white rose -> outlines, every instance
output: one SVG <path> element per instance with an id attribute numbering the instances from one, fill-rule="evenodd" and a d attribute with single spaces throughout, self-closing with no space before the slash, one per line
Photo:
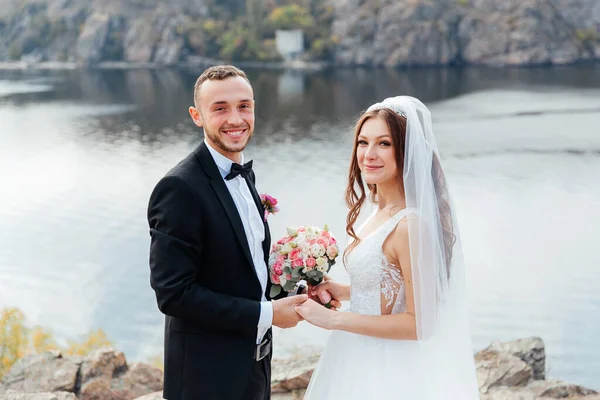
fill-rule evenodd
<path id="1" fill-rule="evenodd" d="M 316 239 L 318 235 L 317 234 L 314 229 L 315 228 L 309 227 L 307 227 L 305 233 L 308 240 Z"/>
<path id="2" fill-rule="evenodd" d="M 293 228 L 287 227 L 287 232 L 288 236 L 295 237 L 298 235 L 298 231 L 297 230 Z"/>
<path id="3" fill-rule="evenodd" d="M 327 272 L 328 263 L 326 258 L 324 257 L 320 257 L 316 259 L 317 267 L 316 265 L 317 270 L 318 270 L 324 273 Z"/>
<path id="4" fill-rule="evenodd" d="M 280 251 L 280 252 L 282 255 L 286 255 L 290 253 L 293 249 L 290 243 L 285 243 L 287 244 L 283 245 Z"/>
<path id="5" fill-rule="evenodd" d="M 311 252 L 313 256 L 313 257 L 317 258 L 323 256 L 325 253 L 326 249 L 321 245 L 316 243 L 311 246 Z"/>
<path id="6" fill-rule="evenodd" d="M 338 255 L 339 250 L 338 249 L 336 245 L 330 245 L 327 249 L 326 254 L 327 252 L 327 256 L 332 260 L 335 259 Z"/>
<path id="7" fill-rule="evenodd" d="M 275 262 L 278 255 L 276 252 L 269 254 L 269 260 L 268 258 L 269 264 L 269 265 L 273 264 Z"/>

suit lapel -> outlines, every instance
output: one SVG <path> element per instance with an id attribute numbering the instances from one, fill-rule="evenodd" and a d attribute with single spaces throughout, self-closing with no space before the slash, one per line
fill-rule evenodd
<path id="1" fill-rule="evenodd" d="M 265 238 L 263 242 L 263 251 L 265 259 L 265 263 L 268 270 L 268 262 L 270 247 L 271 238 L 270 237 L 270 232 L 268 224 L 265 218 L 265 210 L 254 184 L 255 180 L 254 172 L 252 172 L 248 186 L 257 207 L 261 220 L 263 221 L 265 233 Z"/>
<path id="2" fill-rule="evenodd" d="M 195 151 L 196 156 L 207 174 L 211 179 L 210 184 L 226 212 L 233 230 L 254 273 L 256 272 L 248 244 L 248 241 L 244 231 L 243 223 L 229 191 L 206 145 L 203 142 Z"/>
<path id="3" fill-rule="evenodd" d="M 252 171 L 252 174 L 250 178 L 250 181 L 246 181 L 248 184 L 249 190 L 253 198 L 258 211 L 262 221 L 264 222 L 264 207 L 261 202 L 260 197 L 254 185 L 255 179 L 254 173 Z"/>

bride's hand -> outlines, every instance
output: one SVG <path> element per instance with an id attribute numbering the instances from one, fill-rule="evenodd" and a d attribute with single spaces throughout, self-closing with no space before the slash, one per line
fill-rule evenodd
<path id="1" fill-rule="evenodd" d="M 329 279 L 324 279 L 323 282 L 316 286 L 309 286 L 308 294 L 310 298 L 320 301 L 323 304 L 331 303 L 332 306 L 336 308 L 341 308 L 341 301 L 349 300 L 350 294 L 350 285 L 345 285 Z"/>
<path id="2" fill-rule="evenodd" d="M 332 329 L 336 312 L 325 307 L 313 300 L 310 299 L 294 306 L 294 310 L 305 320 L 314 325 L 328 330 Z"/>
<path id="3" fill-rule="evenodd" d="M 306 294 L 308 294 L 309 298 L 323 305 L 329 304 L 331 309 L 334 310 L 340 309 L 342 305 L 341 302 L 332 297 L 330 293 L 326 291 L 319 290 L 320 285 L 316 286 L 308 285 Z"/>

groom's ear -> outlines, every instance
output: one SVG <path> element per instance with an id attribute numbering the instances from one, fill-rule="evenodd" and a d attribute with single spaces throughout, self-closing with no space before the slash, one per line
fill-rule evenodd
<path id="1" fill-rule="evenodd" d="M 199 127 L 203 127 L 203 123 L 201 114 L 197 108 L 193 106 L 189 106 L 189 113 L 191 117 L 195 124 Z"/>

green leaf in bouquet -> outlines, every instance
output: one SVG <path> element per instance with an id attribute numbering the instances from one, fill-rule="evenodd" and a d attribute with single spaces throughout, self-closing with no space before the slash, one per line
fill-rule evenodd
<path id="1" fill-rule="evenodd" d="M 293 290 L 296 284 L 294 281 L 290 280 L 289 282 L 288 280 L 283 288 L 286 292 L 289 292 Z"/>
<path id="2" fill-rule="evenodd" d="M 307 271 L 306 276 L 311 279 L 317 277 L 319 273 L 319 271 L 315 269 L 309 271 Z"/>
<path id="3" fill-rule="evenodd" d="M 279 277 L 280 281 L 280 285 L 284 288 L 287 281 L 286 274 L 284 274 Z"/>
<path id="4" fill-rule="evenodd" d="M 286 265 L 283 269 L 283 273 L 286 274 L 292 274 L 293 272 L 291 267 L 287 266 Z"/>
<path id="5" fill-rule="evenodd" d="M 270 293 L 270 297 L 273 298 L 277 296 L 281 293 L 282 289 L 283 288 L 279 285 L 274 284 L 274 285 L 271 286 Z"/>
<path id="6" fill-rule="evenodd" d="M 323 231 L 324 230 L 325 231 L 329 231 L 328 225 L 326 224 L 325 223 Z"/>
<path id="7" fill-rule="evenodd" d="M 295 278 L 301 278 L 302 274 L 302 268 L 295 268 L 292 273 L 292 277 Z"/>
<path id="8" fill-rule="evenodd" d="M 313 278 L 306 278 L 306 282 L 310 285 L 312 286 L 316 286 L 321 283 L 321 280 Z"/>
<path id="9" fill-rule="evenodd" d="M 323 278 L 323 273 L 315 269 L 316 270 L 309 271 L 310 273 L 311 274 L 307 273 L 307 282 L 312 285 L 315 286 L 322 282 Z"/>

